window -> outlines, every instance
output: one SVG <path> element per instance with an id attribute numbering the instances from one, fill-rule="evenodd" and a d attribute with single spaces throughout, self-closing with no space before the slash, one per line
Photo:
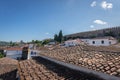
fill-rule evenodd
<path id="1" fill-rule="evenodd" d="M 31 51 L 31 55 L 33 55 L 33 51 Z"/>
<path id="2" fill-rule="evenodd" d="M 102 39 L 101 44 L 104 44 L 104 41 Z"/>
<path id="3" fill-rule="evenodd" d="M 111 44 L 111 41 L 108 43 Z"/>
<path id="4" fill-rule="evenodd" d="M 95 41 L 91 42 L 94 44 L 95 44 Z"/>

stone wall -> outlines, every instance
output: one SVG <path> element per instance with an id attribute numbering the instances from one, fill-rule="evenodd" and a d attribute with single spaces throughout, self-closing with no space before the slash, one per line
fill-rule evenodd
<path id="1" fill-rule="evenodd" d="M 67 38 L 68 38 L 72 37 L 70 38 L 91 38 L 96 36 L 97 37 L 101 37 L 106 36 L 103 34 L 110 32 L 110 31 L 114 33 L 116 38 L 119 38 L 120 36 L 119 37 L 120 31 L 120 26 L 116 27 L 115 27 L 103 29 L 100 30 L 90 31 L 77 33 L 63 36 Z"/>

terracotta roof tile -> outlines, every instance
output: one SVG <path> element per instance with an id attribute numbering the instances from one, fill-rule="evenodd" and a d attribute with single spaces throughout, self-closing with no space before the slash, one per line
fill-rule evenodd
<path id="1" fill-rule="evenodd" d="M 14 70 L 18 68 L 17 67 L 18 62 L 19 61 L 15 60 L 5 57 L 6 58 L 1 58 L 0 61 L 0 75 Z"/>
<path id="2" fill-rule="evenodd" d="M 41 54 L 55 59 L 68 63 L 69 63 L 80 66 L 85 67 L 89 69 L 94 70 L 100 72 L 107 73 L 105 74 L 113 75 L 119 77 L 120 77 L 120 48 L 116 48 L 113 46 L 114 47 L 109 46 L 111 47 L 105 47 L 99 46 L 101 47 L 89 46 L 81 46 L 83 45 L 80 46 L 70 47 L 57 49 L 49 51 L 39 53 Z"/>

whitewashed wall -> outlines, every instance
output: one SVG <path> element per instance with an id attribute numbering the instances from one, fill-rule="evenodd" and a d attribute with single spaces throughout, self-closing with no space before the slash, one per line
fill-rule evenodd
<path id="1" fill-rule="evenodd" d="M 118 41 L 114 40 L 104 39 L 90 39 L 89 41 L 89 45 L 98 46 L 110 46 L 108 45 L 114 44 Z M 101 41 L 104 41 L 104 44 L 101 43 Z M 93 41 L 95 41 L 95 44 L 93 44 Z M 110 43 L 111 41 L 111 44 Z"/>
<path id="2" fill-rule="evenodd" d="M 90 39 L 81 39 L 82 41 L 88 44 Z"/>
<path id="3" fill-rule="evenodd" d="M 66 41 L 65 44 L 66 47 L 78 45 L 79 43 L 73 40 L 74 41 Z"/>
<path id="4" fill-rule="evenodd" d="M 17 59 L 17 57 L 22 57 L 22 51 L 18 51 L 17 50 L 13 51 L 6 51 L 6 57 L 13 58 L 13 59 Z"/>

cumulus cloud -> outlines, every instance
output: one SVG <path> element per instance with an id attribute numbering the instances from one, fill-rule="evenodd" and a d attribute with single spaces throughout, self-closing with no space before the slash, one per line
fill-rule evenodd
<path id="1" fill-rule="evenodd" d="M 108 3 L 105 1 L 104 0 L 101 4 L 101 7 L 104 9 L 112 9 L 113 8 L 113 4 L 112 3 Z"/>
<path id="2" fill-rule="evenodd" d="M 95 7 L 97 2 L 95 1 L 93 1 L 90 6 L 93 7 Z"/>
<path id="3" fill-rule="evenodd" d="M 107 23 L 107 22 L 100 20 L 95 20 L 92 22 L 98 24 L 102 25 L 106 25 Z"/>

